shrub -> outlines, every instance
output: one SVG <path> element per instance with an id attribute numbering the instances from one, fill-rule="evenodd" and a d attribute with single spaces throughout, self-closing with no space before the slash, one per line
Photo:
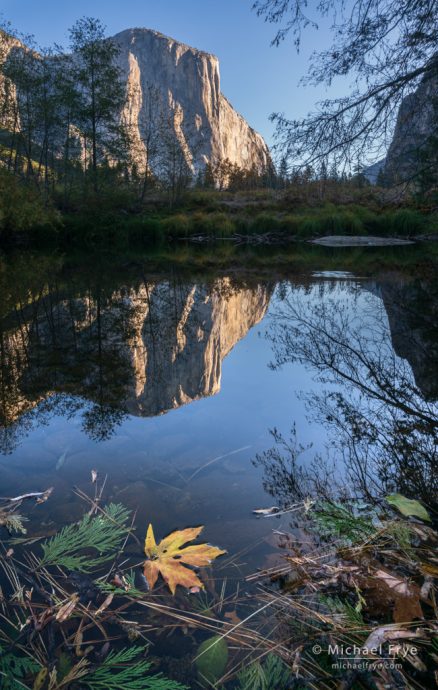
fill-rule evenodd
<path id="1" fill-rule="evenodd" d="M 34 187 L 21 183 L 18 178 L 0 169 L 0 231 L 7 234 L 11 234 L 30 231 L 35 228 L 52 230 L 61 224 L 60 215 L 51 205 L 46 205 L 38 192 Z"/>
<path id="2" fill-rule="evenodd" d="M 425 217 L 418 211 L 411 209 L 400 209 L 391 214 L 391 220 L 390 225 L 392 233 L 403 235 L 413 235 L 420 234 L 425 229 Z"/>
<path id="3" fill-rule="evenodd" d="M 251 227 L 251 231 L 255 233 L 275 232 L 281 229 L 281 224 L 277 216 L 270 213 L 265 212 L 259 214 L 252 222 Z"/>
<path id="4" fill-rule="evenodd" d="M 189 235 L 191 228 L 191 219 L 186 215 L 181 213 L 170 216 L 162 221 L 162 227 L 165 233 L 170 234 L 168 235 L 184 236 L 184 237 Z"/>

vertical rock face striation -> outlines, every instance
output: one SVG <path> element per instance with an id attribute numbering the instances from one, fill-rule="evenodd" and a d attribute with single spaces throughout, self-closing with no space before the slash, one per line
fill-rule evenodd
<path id="1" fill-rule="evenodd" d="M 251 128 L 243 117 L 237 113 L 221 92 L 219 61 L 215 56 L 188 46 L 152 30 L 141 28 L 124 30 L 110 39 L 119 49 L 117 63 L 121 74 L 122 84 L 126 86 L 127 101 L 121 116 L 129 126 L 136 157 L 141 168 L 141 161 L 149 160 L 147 164 L 155 173 L 153 157 L 142 155 L 149 144 L 167 136 L 174 146 L 175 140 L 189 168 L 195 174 L 204 168 L 207 163 L 217 163 L 227 160 L 245 170 L 254 168 L 261 174 L 273 167 L 268 147 L 260 134 Z M 29 51 L 24 45 L 14 38 L 0 31 L 0 65 L 7 62 L 12 50 Z M 4 99 L 6 82 L 0 71 L 0 98 Z M 0 111 L 1 126 L 6 129 L 10 123 L 5 121 Z M 32 50 L 36 60 L 43 58 Z"/>
<path id="2" fill-rule="evenodd" d="M 189 161 L 194 172 L 200 169 L 208 162 L 217 162 L 227 159 L 245 170 L 254 167 L 262 172 L 272 165 L 268 147 L 262 137 L 250 127 L 243 117 L 238 114 L 221 92 L 219 61 L 215 56 L 188 46 L 149 29 L 138 28 L 125 30 L 112 38 L 120 50 L 118 61 L 124 79 L 128 86 L 129 100 L 127 115 L 139 141 L 145 140 L 144 129 L 153 105 L 147 101 L 159 92 L 166 116 L 172 119 L 177 137 L 187 148 Z"/>
<path id="3" fill-rule="evenodd" d="M 438 78 L 438 57 L 435 57 L 431 65 L 430 73 L 427 73 L 415 91 L 404 98 L 399 109 L 394 135 L 386 157 L 384 172 L 388 182 L 393 183 L 408 181 L 415 176 L 424 165 L 422 158 L 431 138 L 437 136 Z"/>

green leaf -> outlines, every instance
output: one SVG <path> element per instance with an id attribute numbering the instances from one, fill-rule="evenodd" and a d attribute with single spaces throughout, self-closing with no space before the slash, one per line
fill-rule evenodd
<path id="1" fill-rule="evenodd" d="M 408 517 L 413 516 L 420 518 L 421 520 L 430 522 L 431 518 L 426 510 L 420 502 L 416 500 L 409 499 L 400 494 L 394 494 L 386 497 L 387 502 L 399 510 L 404 515 Z"/>
<path id="2" fill-rule="evenodd" d="M 213 685 L 224 674 L 228 661 L 228 646 L 226 640 L 222 637 L 218 635 L 206 640 L 199 646 L 195 663 L 199 674 L 201 678 L 206 680 Z"/>

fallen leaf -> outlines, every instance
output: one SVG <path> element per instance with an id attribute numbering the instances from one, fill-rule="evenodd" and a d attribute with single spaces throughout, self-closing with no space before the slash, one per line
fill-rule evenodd
<path id="1" fill-rule="evenodd" d="M 374 584 L 376 577 L 379 582 L 375 588 L 376 600 L 382 608 L 386 607 L 392 610 L 393 619 L 395 623 L 405 623 L 410 622 L 416 619 L 423 619 L 424 617 L 420 602 L 421 590 L 416 584 L 395 576 L 381 569 L 377 569 L 374 573 L 371 580 Z"/>
<path id="2" fill-rule="evenodd" d="M 438 566 L 433 564 L 433 563 L 420 562 L 420 570 L 421 570 L 423 574 L 429 575 L 433 577 L 438 577 Z"/>
<path id="3" fill-rule="evenodd" d="M 267 516 L 272 515 L 278 513 L 280 509 L 275 506 L 273 506 L 269 508 L 260 509 L 256 509 L 252 511 L 254 515 L 255 514 L 261 516 Z"/>
<path id="4" fill-rule="evenodd" d="M 97 471 L 93 469 L 91 471 L 91 477 L 92 483 L 96 483 L 98 475 Z"/>
<path id="5" fill-rule="evenodd" d="M 409 596 L 412 592 L 408 581 L 404 579 L 397 578 L 383 570 L 375 570 L 374 576 L 382 580 L 387 586 L 395 591 L 399 595 L 405 596 Z"/>
<path id="6" fill-rule="evenodd" d="M 197 656 L 195 662 L 198 672 L 202 680 L 206 680 L 212 685 L 216 683 L 221 677 L 225 671 L 228 660 L 228 647 L 227 642 L 222 636 L 218 635 L 205 640 L 199 647 Z"/>
<path id="7" fill-rule="evenodd" d="M 111 584 L 116 587 L 123 589 L 128 592 L 131 588 L 129 583 L 125 577 L 116 573 L 114 576 L 113 580 L 111 580 Z"/>
<path id="8" fill-rule="evenodd" d="M 114 594 L 112 591 L 106 598 L 105 600 L 99 608 L 95 613 L 96 617 L 100 615 L 103 611 L 105 611 L 112 602 L 114 598 Z"/>
<path id="9" fill-rule="evenodd" d="M 401 628 L 396 625 L 389 625 L 385 626 L 381 626 L 373 630 L 362 647 L 369 650 L 380 647 L 383 644 L 388 640 L 409 639 L 422 638 L 422 633 L 420 629 L 414 630 L 408 630 Z"/>
<path id="10" fill-rule="evenodd" d="M 400 494 L 393 494 L 386 497 L 387 502 L 399 510 L 404 515 L 408 517 L 411 516 L 417 517 L 422 520 L 430 522 L 431 521 L 430 516 L 422 504 L 418 501 L 409 499 Z"/>
<path id="11" fill-rule="evenodd" d="M 197 538 L 204 527 L 190 528 L 173 532 L 157 545 L 154 536 L 152 525 L 149 524 L 145 542 L 145 553 L 148 558 L 144 564 L 144 574 L 150 589 L 154 587 L 160 573 L 174 595 L 178 584 L 188 589 L 195 587 L 204 588 L 203 584 L 194 572 L 182 564 L 198 567 L 207 566 L 219 556 L 227 552 L 207 544 L 193 545 L 183 548 L 185 544 Z"/>
<path id="12" fill-rule="evenodd" d="M 50 487 L 40 495 L 36 498 L 36 503 L 39 504 L 46 502 L 51 495 L 54 489 L 54 487 Z"/>
<path id="13" fill-rule="evenodd" d="M 79 600 L 79 597 L 76 593 L 67 603 L 60 607 L 55 617 L 57 621 L 61 623 L 68 619 L 75 609 L 76 605 Z"/>
<path id="14" fill-rule="evenodd" d="M 46 668 L 42 668 L 38 673 L 35 679 L 33 686 L 33 690 L 41 690 L 41 689 L 45 683 L 48 673 L 48 669 Z"/>
<path id="15" fill-rule="evenodd" d="M 233 625 L 237 625 L 242 622 L 241 621 L 241 620 L 238 616 L 235 610 L 224 613 L 224 617 Z"/>
<path id="16" fill-rule="evenodd" d="M 57 471 L 63 467 L 65 463 L 67 456 L 67 451 L 65 451 L 59 458 L 57 462 L 55 467 L 56 471 Z"/>

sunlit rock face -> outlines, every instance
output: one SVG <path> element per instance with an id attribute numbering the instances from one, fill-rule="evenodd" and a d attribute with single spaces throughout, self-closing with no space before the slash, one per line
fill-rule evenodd
<path id="1" fill-rule="evenodd" d="M 2 375 L 10 377 L 6 423 L 11 423 L 27 410 L 38 404 L 44 396 L 57 393 L 79 396 L 99 405 L 121 409 L 134 415 L 145 416 L 157 415 L 204 397 L 216 394 L 220 390 L 222 361 L 234 346 L 265 315 L 270 299 L 270 289 L 264 287 L 236 288 L 225 277 L 208 286 L 166 282 L 142 284 L 135 288 L 120 289 L 105 298 L 85 297 L 55 302 L 46 300 L 32 310 L 36 318 L 27 322 L 22 330 L 26 335 L 24 341 L 20 331 L 8 333 L 4 342 L 8 353 Z"/>
<path id="2" fill-rule="evenodd" d="M 261 173 L 272 165 L 268 148 L 263 140 L 234 109 L 221 92 L 219 61 L 214 55 L 195 49 L 149 29 L 136 28 L 123 31 L 112 38 L 120 50 L 118 61 L 130 95 L 127 114 L 138 143 L 145 139 L 145 123 L 151 110 L 149 100 L 151 99 L 150 86 L 159 91 L 167 116 L 171 117 L 177 138 L 187 150 L 187 161 L 194 171 L 202 169 L 207 162 L 215 162 L 227 159 L 245 170 L 254 167 Z"/>
<path id="3" fill-rule="evenodd" d="M 163 158 L 178 155 L 194 175 L 203 170 L 207 163 L 216 163 L 227 160 L 245 170 L 254 169 L 261 174 L 272 169 L 272 160 L 267 146 L 263 139 L 232 106 L 222 93 L 218 58 L 208 53 L 195 49 L 150 29 L 128 29 L 111 38 L 119 49 L 117 61 L 127 98 L 121 118 L 129 127 L 132 157 L 141 171 L 147 165 L 157 175 L 162 174 Z M 23 44 L 7 35 L 0 33 L 0 63 L 7 63 L 11 50 L 28 50 Z M 151 154 L 158 145 L 163 149 L 163 140 L 172 149 L 161 156 L 161 162 Z M 13 124 L 0 111 L 0 125 L 6 129 Z M 6 83 L 0 73 L 0 96 L 4 100 Z M 12 96 L 16 98 L 13 84 L 10 84 Z M 80 133 L 80 123 L 77 123 L 76 133 Z M 60 141 L 60 156 L 64 142 Z M 42 58 L 33 52 L 36 59 Z"/>

